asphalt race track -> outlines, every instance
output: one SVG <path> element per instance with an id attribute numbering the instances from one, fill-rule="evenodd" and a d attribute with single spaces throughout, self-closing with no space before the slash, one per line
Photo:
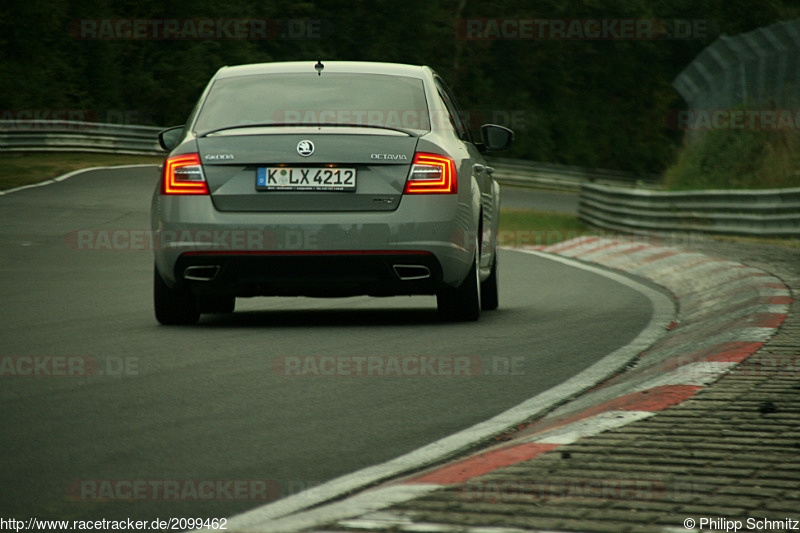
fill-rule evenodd
<path id="1" fill-rule="evenodd" d="M 92 250 L 73 239 L 76 230 L 136 232 L 149 229 L 149 201 L 157 178 L 154 167 L 92 170 L 57 183 L 0 196 L 0 381 L 0 426 L 0 516 L 130 519 L 229 516 L 369 465 L 383 462 L 491 417 L 567 379 L 636 336 L 651 317 L 651 304 L 642 294 L 601 276 L 539 257 L 510 251 L 500 252 L 500 308 L 469 325 L 438 322 L 434 297 L 324 299 L 286 298 L 239 300 L 234 315 L 204 316 L 199 326 L 170 328 L 157 325 L 151 308 L 152 252 L 146 249 Z M 390 360 L 422 369 L 423 357 L 469 365 L 468 375 L 419 374 L 355 376 L 337 369 L 332 375 L 314 375 L 309 363 L 320 363 L 319 355 L 352 362 L 359 356 L 388 365 Z M 186 493 L 171 499 L 152 491 L 176 480 L 184 487 L 216 486 L 208 499 Z M 265 483 L 268 491 L 245 491 L 243 500 L 224 487 L 255 480 Z M 121 491 L 103 492 L 102 488 L 134 486 L 152 487 L 124 502 Z M 305 373 L 287 375 L 298 360 Z"/>

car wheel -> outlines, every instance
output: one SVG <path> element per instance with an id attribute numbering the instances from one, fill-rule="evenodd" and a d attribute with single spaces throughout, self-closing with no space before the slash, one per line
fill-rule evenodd
<path id="1" fill-rule="evenodd" d="M 487 311 L 497 309 L 499 301 L 498 296 L 497 258 L 497 254 L 495 250 L 494 260 L 491 268 L 490 275 L 486 280 L 481 283 L 480 292 L 481 290 L 481 309 Z"/>
<path id="2" fill-rule="evenodd" d="M 476 239 L 475 244 L 475 258 L 466 279 L 456 289 L 448 288 L 437 294 L 437 304 L 440 315 L 446 320 L 463 321 L 474 321 L 479 318 L 481 309 L 481 285 L 479 275 L 479 248 Z"/>
<path id="3" fill-rule="evenodd" d="M 175 289 L 168 287 L 161 277 L 157 269 L 154 269 L 154 299 L 155 315 L 158 322 L 164 325 L 184 325 L 195 324 L 199 319 L 200 313 L 195 296 L 187 290 Z"/>
<path id="4" fill-rule="evenodd" d="M 228 314 L 233 312 L 235 308 L 235 297 L 223 296 L 203 296 L 198 298 L 198 305 L 200 313 Z"/>

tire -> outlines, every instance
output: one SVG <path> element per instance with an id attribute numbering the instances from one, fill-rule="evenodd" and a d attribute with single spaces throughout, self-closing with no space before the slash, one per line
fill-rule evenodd
<path id="1" fill-rule="evenodd" d="M 475 257 L 468 274 L 464 281 L 456 288 L 446 288 L 437 294 L 437 305 L 440 316 L 445 320 L 458 321 L 475 321 L 479 318 L 481 309 L 481 285 L 479 275 L 479 248 L 476 240 L 475 245 Z"/>
<path id="2" fill-rule="evenodd" d="M 487 311 L 496 310 L 499 304 L 498 291 L 497 262 L 497 254 L 495 250 L 494 258 L 489 277 L 481 283 L 481 309 Z"/>
<path id="3" fill-rule="evenodd" d="M 163 325 L 189 325 L 197 323 L 200 317 L 200 313 L 196 297 L 187 290 L 175 289 L 169 288 L 161 277 L 157 269 L 154 269 L 154 306 L 156 319 Z"/>
<path id="4" fill-rule="evenodd" d="M 227 314 L 232 313 L 235 308 L 235 297 L 223 296 L 204 296 L 202 297 L 198 297 L 198 305 L 200 313 Z"/>

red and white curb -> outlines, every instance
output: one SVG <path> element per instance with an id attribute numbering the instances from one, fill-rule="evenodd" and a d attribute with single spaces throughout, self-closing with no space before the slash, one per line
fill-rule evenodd
<path id="1" fill-rule="evenodd" d="M 593 263 L 647 279 L 667 289 L 674 295 L 679 307 L 678 319 L 669 325 L 670 333 L 651 342 L 632 354 L 636 364 L 627 371 L 609 379 L 597 371 L 588 373 L 598 385 L 514 434 L 512 440 L 472 456 L 307 511 L 297 512 L 281 501 L 272 504 L 274 513 L 249 512 L 231 519 L 229 525 L 232 531 L 298 531 L 333 522 L 348 527 L 366 530 L 378 530 L 402 527 L 404 531 L 452 531 L 448 524 L 415 523 L 410 513 L 383 511 L 387 507 L 410 500 L 440 488 L 464 482 L 502 467 L 529 460 L 582 438 L 649 417 L 694 395 L 760 348 L 786 318 L 791 302 L 791 292 L 779 279 L 758 269 L 692 252 L 634 241 L 590 237 L 575 239 L 549 247 L 523 250 L 527 253 L 542 255 L 575 266 L 574 260 Z M 460 527 L 458 531 L 477 533 L 512 533 L 514 528 Z"/>

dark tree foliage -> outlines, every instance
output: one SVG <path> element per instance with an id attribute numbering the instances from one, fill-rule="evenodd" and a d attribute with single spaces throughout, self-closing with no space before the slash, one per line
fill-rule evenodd
<path id="1" fill-rule="evenodd" d="M 362 60 L 428 64 L 450 81 L 473 122 L 494 121 L 516 128 L 518 142 L 508 155 L 538 160 L 657 173 L 670 163 L 681 137 L 666 127 L 666 114 L 685 105 L 670 84 L 676 75 L 706 46 L 721 34 L 736 34 L 800 15 L 796 0 L 505 0 L 478 2 L 474 0 L 407 1 L 356 0 L 338 1 L 178 0 L 11 0 L 0 5 L 0 109 L 6 119 L 21 110 L 87 110 L 90 117 L 159 125 L 182 124 L 211 75 L 223 65 L 290 60 Z M 688 39 L 575 39 L 465 38 L 465 20 L 526 20 L 621 19 L 702 22 L 708 31 Z M 143 19 L 268 19 L 274 22 L 269 39 L 81 39 L 80 24 L 84 19 Z"/>

